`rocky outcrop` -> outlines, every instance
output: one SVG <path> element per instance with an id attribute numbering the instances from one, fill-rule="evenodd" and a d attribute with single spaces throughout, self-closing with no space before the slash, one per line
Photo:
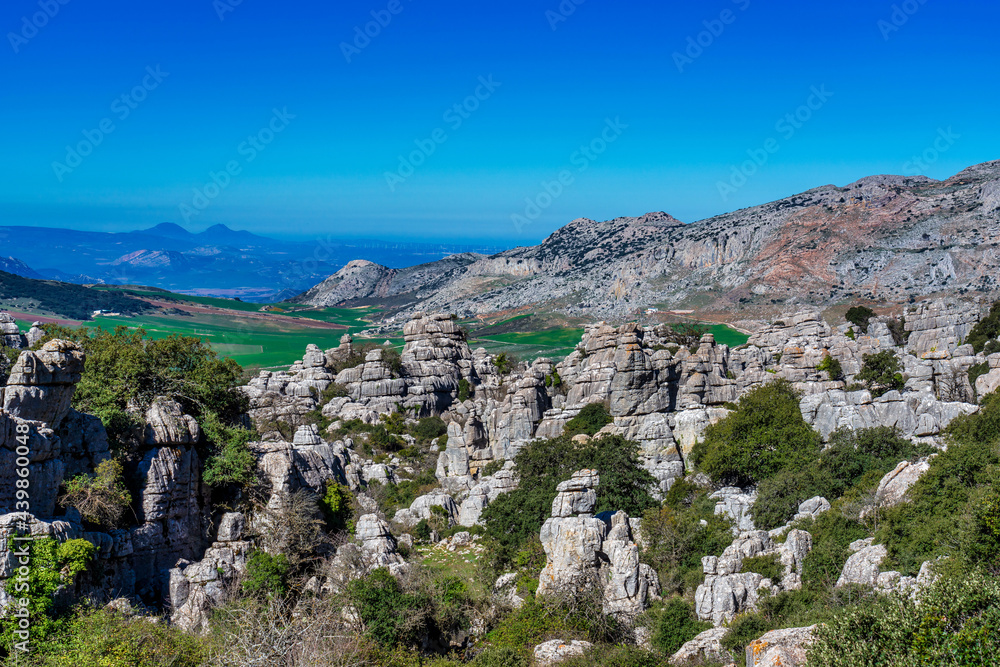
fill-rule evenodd
<path id="1" fill-rule="evenodd" d="M 319 407 L 319 398 L 334 380 L 326 355 L 318 346 L 309 344 L 302 359 L 292 365 L 287 372 L 262 371 L 242 389 L 250 399 L 250 416 L 262 432 L 271 430 L 273 423 L 280 421 L 295 426 L 301 425 L 303 416 Z"/>
<path id="2" fill-rule="evenodd" d="M 905 329 L 909 334 L 906 344 L 907 351 L 919 355 L 932 351 L 953 352 L 965 339 L 983 314 L 983 306 L 981 302 L 971 302 L 939 299 L 907 308 L 905 315 Z"/>
<path id="3" fill-rule="evenodd" d="M 21 349 L 30 346 L 25 337 L 20 332 L 20 330 L 13 317 L 8 312 L 0 312 L 0 345 L 10 348 L 17 349 Z"/>
<path id="4" fill-rule="evenodd" d="M 548 667 L 564 661 L 570 658 L 583 656 L 593 646 L 590 642 L 579 640 L 557 640 L 548 641 L 538 645 L 533 650 L 534 664 L 540 667 Z"/>
<path id="5" fill-rule="evenodd" d="M 390 530 L 389 525 L 375 514 L 366 514 L 360 517 L 356 525 L 355 536 L 360 544 L 364 564 L 367 571 L 383 567 L 389 568 L 390 572 L 397 573 L 405 562 L 397 549 L 397 543 Z"/>
<path id="6" fill-rule="evenodd" d="M 801 576 L 804 559 L 812 547 L 812 537 L 807 531 L 793 530 L 787 534 L 785 542 L 776 544 L 767 531 L 751 531 L 740 534 L 720 557 L 707 556 L 702 559 L 705 581 L 695 590 L 696 613 L 701 620 L 711 621 L 716 627 L 729 621 L 737 614 L 754 609 L 762 591 L 766 590 L 769 594 L 801 588 Z M 782 567 L 782 578 L 778 581 L 772 581 L 755 572 L 741 572 L 744 558 L 775 555 Z"/>
<path id="7" fill-rule="evenodd" d="M 732 524 L 733 535 L 738 535 L 744 532 L 756 530 L 750 513 L 757 496 L 755 491 L 746 492 L 738 487 L 725 487 L 711 494 L 709 498 L 717 501 L 714 512 L 717 515 L 725 515 Z"/>
<path id="8" fill-rule="evenodd" d="M 876 501 L 880 507 L 891 507 L 904 501 L 908 491 L 930 467 L 929 458 L 923 458 L 916 462 L 904 461 L 900 463 L 891 471 L 884 476 L 880 481 L 875 494 Z"/>
<path id="9" fill-rule="evenodd" d="M 836 584 L 836 588 L 851 584 L 857 584 L 875 587 L 878 583 L 881 563 L 888 553 L 887 548 L 883 545 L 872 545 L 872 538 L 853 542 L 849 548 L 853 552 L 846 562 Z"/>
<path id="10" fill-rule="evenodd" d="M 639 549 L 632 534 L 628 516 L 623 512 L 601 514 L 600 519 L 593 515 L 599 478 L 594 470 L 582 470 L 573 474 L 572 478 L 559 484 L 552 508 L 552 517 L 543 524 L 540 537 L 547 557 L 546 564 L 539 578 L 538 594 L 542 595 L 572 592 L 584 588 L 596 588 L 602 592 L 604 613 L 630 617 L 640 614 L 659 593 L 659 581 L 652 568 L 639 562 Z"/>
<path id="11" fill-rule="evenodd" d="M 3 392 L 3 410 L 9 415 L 30 421 L 43 422 L 51 428 L 57 428 L 70 410 L 70 402 L 84 367 L 84 355 L 80 347 L 71 341 L 53 340 L 42 346 L 41 350 L 23 352 L 13 366 Z"/>
<path id="12" fill-rule="evenodd" d="M 211 610 L 225 599 L 227 588 L 246 571 L 246 559 L 252 547 L 251 543 L 243 539 L 245 520 L 241 513 L 227 513 L 222 516 L 216 540 L 197 563 L 182 559 L 169 572 L 169 601 L 172 623 L 189 632 L 204 633 L 208 631 Z"/>
<path id="13" fill-rule="evenodd" d="M 801 628 L 790 628 L 771 631 L 750 643 L 746 648 L 746 667 L 804 667 L 807 663 L 806 659 L 808 649 L 814 638 L 815 625 Z"/>
<path id="14" fill-rule="evenodd" d="M 722 647 L 721 642 L 730 629 L 726 627 L 713 627 L 698 634 L 694 638 L 682 645 L 680 649 L 670 657 L 669 664 L 681 667 L 686 667 L 687 665 L 719 662 L 724 663 L 735 662 L 733 657 L 727 650 Z"/>
<path id="15" fill-rule="evenodd" d="M 930 392 L 905 392 L 891 391 L 876 399 L 866 390 L 848 392 L 841 390 L 830 390 L 805 396 L 800 405 L 804 419 L 826 439 L 838 428 L 862 429 L 883 426 L 896 427 L 903 436 L 914 438 L 932 438 L 939 435 L 944 427 L 957 416 L 971 414 L 979 410 L 976 405 L 963 402 L 952 402 L 940 401 Z"/>

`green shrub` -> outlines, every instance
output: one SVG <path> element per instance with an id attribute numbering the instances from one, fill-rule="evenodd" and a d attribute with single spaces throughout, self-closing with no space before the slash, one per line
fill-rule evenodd
<path id="1" fill-rule="evenodd" d="M 463 402 L 472 397 L 472 386 L 466 378 L 461 378 L 459 381 L 457 397 L 459 402 Z"/>
<path id="2" fill-rule="evenodd" d="M 840 610 L 816 630 L 816 639 L 808 653 L 808 665 L 818 667 L 854 667 L 858 665 L 884 665 L 888 667 L 908 667 L 912 665 L 995 665 L 1000 651 L 1000 584 L 995 577 L 981 572 L 972 571 L 953 576 L 943 576 L 919 593 L 919 602 L 899 594 L 871 596 L 849 609 Z"/>
<path id="3" fill-rule="evenodd" d="M 212 447 L 212 452 L 205 463 L 203 478 L 206 483 L 212 486 L 237 485 L 245 487 L 251 486 L 256 481 L 256 459 L 248 446 L 255 438 L 256 432 L 239 425 L 227 425 L 213 413 L 208 413 L 203 420 L 203 430 Z"/>
<path id="4" fill-rule="evenodd" d="M 510 647 L 500 647 L 488 646 L 469 664 L 473 667 L 529 667 L 529 660 L 524 652 Z"/>
<path id="5" fill-rule="evenodd" d="M 828 353 L 817 367 L 817 370 L 821 372 L 826 371 L 830 380 L 838 380 L 843 378 L 843 370 L 840 361 Z"/>
<path id="6" fill-rule="evenodd" d="M 873 310 L 865 306 L 854 306 L 849 309 L 844 318 L 859 328 L 864 333 L 868 333 L 869 322 L 876 314 Z"/>
<path id="7" fill-rule="evenodd" d="M 481 469 L 480 477 L 487 477 L 495 475 L 498 472 L 503 469 L 505 462 L 504 460 L 497 459 L 487 463 L 487 465 Z"/>
<path id="8" fill-rule="evenodd" d="M 198 638 L 166 623 L 156 623 L 142 617 L 131 618 L 107 610 L 80 607 L 59 632 L 47 637 L 45 642 L 33 642 L 33 660 L 29 663 L 38 667 L 77 667 L 88 666 L 111 667 L 197 667 L 206 663 L 208 658 L 203 642 Z"/>
<path id="9" fill-rule="evenodd" d="M 763 578 L 770 579 L 773 583 L 777 583 L 783 577 L 783 569 L 777 554 L 769 554 L 771 555 L 760 556 L 743 559 L 742 564 L 741 572 L 748 572 L 760 574 Z"/>
<path id="10" fill-rule="evenodd" d="M 65 490 L 60 499 L 60 504 L 64 507 L 76 507 L 84 519 L 91 523 L 106 529 L 116 527 L 131 502 L 131 496 L 126 487 L 123 478 L 123 467 L 119 459 L 108 459 L 98 464 L 94 474 L 85 474 L 74 477 L 65 482 Z"/>
<path id="11" fill-rule="evenodd" d="M 447 433 L 447 424 L 438 416 L 431 416 L 420 419 L 412 428 L 410 433 L 421 442 L 429 442 L 434 439 Z"/>
<path id="12" fill-rule="evenodd" d="M 786 381 L 780 380 L 757 387 L 741 397 L 734 411 L 718 422 L 708 427 L 703 441 L 694 446 L 691 457 L 696 466 L 711 477 L 717 483 L 744 487 L 753 485 L 785 468 L 804 466 L 820 452 L 821 438 L 804 420 L 800 411 L 798 395 Z"/>
<path id="13" fill-rule="evenodd" d="M 428 609 L 431 603 L 426 596 L 404 592 L 398 581 L 384 567 L 375 570 L 365 577 L 348 583 L 347 596 L 363 624 L 365 635 L 384 647 L 408 646 L 417 642 L 429 629 Z"/>
<path id="14" fill-rule="evenodd" d="M 251 552 L 247 559 L 246 570 L 242 582 L 242 590 L 249 595 L 265 597 L 276 596 L 285 596 L 288 592 L 288 578 L 291 571 L 291 567 L 287 558 L 284 554 L 272 555 L 260 550 Z"/>
<path id="15" fill-rule="evenodd" d="M 978 322 L 973 328 L 963 343 L 972 345 L 976 353 L 983 352 L 988 342 L 997 339 L 1000 334 L 1000 300 L 993 303 L 987 316 Z"/>
<path id="16" fill-rule="evenodd" d="M 76 575 L 86 569 L 97 550 L 93 544 L 83 539 L 73 539 L 60 544 L 53 538 L 38 538 L 25 541 L 18 541 L 11 537 L 7 547 L 21 559 L 23 550 L 27 552 L 26 565 L 28 572 L 26 577 L 16 572 L 5 581 L 5 590 L 10 599 L 16 601 L 25 600 L 30 628 L 30 645 L 35 646 L 63 627 L 65 619 L 57 616 L 53 597 L 58 589 L 73 582 Z M 0 619 L 0 647 L 9 652 L 13 650 L 15 644 L 25 640 L 14 633 L 20 630 L 18 617 L 10 612 Z"/>
<path id="17" fill-rule="evenodd" d="M 504 352 L 502 352 L 494 358 L 494 364 L 500 375 L 507 375 L 515 369 L 517 365 L 517 361 L 515 357 Z"/>
<path id="18" fill-rule="evenodd" d="M 662 656 L 639 647 L 626 645 L 614 646 L 603 644 L 597 644 L 582 656 L 571 657 L 560 663 L 560 667 L 668 667 Z"/>
<path id="19" fill-rule="evenodd" d="M 569 436 L 580 434 L 593 435 L 606 425 L 613 422 L 613 419 L 608 412 L 606 407 L 601 403 L 589 403 L 581 409 L 579 413 L 565 424 L 563 434 Z"/>
<path id="20" fill-rule="evenodd" d="M 665 655 L 669 656 L 674 654 L 683 644 L 692 639 L 701 632 L 711 627 L 711 623 L 700 622 L 697 618 L 693 605 L 680 597 L 671 597 L 659 610 L 655 610 L 650 614 L 654 622 L 651 640 L 652 646 Z"/>
<path id="21" fill-rule="evenodd" d="M 800 503 L 815 496 L 823 496 L 829 500 L 838 498 L 854 487 L 875 483 L 902 460 L 913 460 L 931 453 L 935 450 L 928 445 L 917 445 L 888 426 L 860 430 L 840 429 L 832 434 L 828 446 L 814 459 L 800 467 L 786 469 L 761 481 L 758 487 L 758 497 L 751 511 L 756 525 L 761 529 L 768 530 L 782 525 L 793 517 Z M 856 488 L 855 495 L 868 489 Z"/>
<path id="22" fill-rule="evenodd" d="M 832 590 L 837 581 L 850 554 L 848 547 L 851 542 L 871 536 L 869 530 L 855 520 L 846 517 L 836 507 L 813 518 L 797 523 L 796 527 L 808 531 L 813 539 L 813 548 L 807 555 L 803 563 L 802 576 L 803 586 L 811 590 Z"/>
<path id="23" fill-rule="evenodd" d="M 877 353 L 863 355 L 863 362 L 861 370 L 855 377 L 856 381 L 864 384 L 871 392 L 874 397 L 879 397 L 892 390 L 903 390 L 904 384 L 899 358 L 893 350 L 885 350 Z"/>
<path id="24" fill-rule="evenodd" d="M 326 487 L 326 491 L 320 503 L 320 507 L 325 516 L 327 524 L 331 531 L 336 532 L 346 531 L 353 514 L 351 503 L 352 497 L 349 487 L 340 484 L 333 480 L 328 480 Z"/>
<path id="25" fill-rule="evenodd" d="M 397 378 L 402 376 L 403 368 L 400 352 L 392 347 L 385 346 L 381 348 L 382 352 L 381 360 L 388 368 L 392 377 Z"/>
<path id="26" fill-rule="evenodd" d="M 691 594 L 702 579 L 701 557 L 711 555 L 719 556 L 733 540 L 730 521 L 714 513 L 715 501 L 709 498 L 709 490 L 696 487 L 682 480 L 677 480 L 668 493 L 663 506 L 649 509 L 642 517 L 642 530 L 644 546 L 641 559 L 657 571 L 664 593 Z"/>
<path id="27" fill-rule="evenodd" d="M 856 340 L 856 334 L 853 327 L 852 327 L 847 330 L 845 334 L 848 339 L 852 340 Z"/>

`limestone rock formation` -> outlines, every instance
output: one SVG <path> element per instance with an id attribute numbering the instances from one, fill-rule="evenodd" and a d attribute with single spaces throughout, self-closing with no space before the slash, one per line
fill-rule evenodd
<path id="1" fill-rule="evenodd" d="M 534 664 L 540 667 L 548 667 L 559 663 L 569 658 L 582 656 L 593 646 L 590 642 L 579 640 L 570 640 L 566 641 L 557 639 L 545 642 L 536 646 L 533 651 Z"/>
<path id="2" fill-rule="evenodd" d="M 604 613 L 632 617 L 642 612 L 659 593 L 659 583 L 656 573 L 649 566 L 639 562 L 639 548 L 633 536 L 628 516 L 623 512 L 607 513 L 595 518 L 593 514 L 599 477 L 594 470 L 581 470 L 558 486 L 552 509 L 552 517 L 543 524 L 540 536 L 547 558 L 546 564 L 539 578 L 538 595 L 563 593 L 585 587 L 602 589 Z"/>
<path id="3" fill-rule="evenodd" d="M 771 631 L 750 643 L 746 648 L 746 661 L 747 667 L 804 667 L 806 663 L 806 656 L 809 646 L 813 640 L 813 633 L 816 625 L 800 628 L 790 628 Z"/>
<path id="4" fill-rule="evenodd" d="M 670 657 L 670 664 L 682 667 L 691 664 L 697 664 L 715 662 L 729 663 L 734 662 L 734 658 L 727 650 L 722 647 L 721 642 L 730 629 L 726 627 L 714 627 L 700 633 L 680 647 L 681 648 Z"/>
<path id="5" fill-rule="evenodd" d="M 36 352 L 27 351 L 22 353 L 12 368 L 3 393 L 3 410 L 9 415 L 23 419 L 45 423 L 51 428 L 57 428 L 69 411 L 75 383 L 79 382 L 84 365 L 84 355 L 80 347 L 71 341 L 51 340 Z"/>

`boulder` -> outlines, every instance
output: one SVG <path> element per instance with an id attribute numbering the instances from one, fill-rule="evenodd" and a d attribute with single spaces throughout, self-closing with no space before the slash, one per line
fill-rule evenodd
<path id="1" fill-rule="evenodd" d="M 806 663 L 806 654 L 810 645 L 814 638 L 813 633 L 816 625 L 800 628 L 790 628 L 771 631 L 750 643 L 746 648 L 746 667 L 804 667 Z"/>
<path id="2" fill-rule="evenodd" d="M 537 667 L 546 667 L 557 664 L 569 658 L 582 656 L 593 646 L 590 642 L 578 640 L 557 640 L 548 641 L 538 645 L 533 649 L 534 663 Z"/>

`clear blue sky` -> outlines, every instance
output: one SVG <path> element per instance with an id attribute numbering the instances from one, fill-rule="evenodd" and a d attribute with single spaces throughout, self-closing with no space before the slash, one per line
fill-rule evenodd
<path id="1" fill-rule="evenodd" d="M 28 224 L 125 231 L 169 220 L 199 230 L 216 223 L 279 236 L 327 234 L 384 238 L 533 243 L 575 217 L 608 218 L 662 209 L 688 222 L 830 183 L 844 184 L 873 173 L 917 173 L 945 179 L 970 164 L 1000 158 L 1000 134 L 997 130 L 1000 7 L 994 2 L 911 0 L 907 3 L 850 0 L 834 3 L 713 0 L 709 2 L 585 2 L 560 1 L 416 0 L 277 3 L 263 0 L 175 0 L 111 1 L 8 0 L 0 11 L 0 124 L 4 131 L 0 169 L 0 224 Z M 65 147 L 93 142 L 102 123 L 114 129 L 76 163 Z M 753 153 L 768 160 L 743 182 L 731 172 Z M 435 148 L 411 173 L 399 163 L 422 142 Z M 614 139 L 601 154 L 576 152 L 603 134 Z M 526 214 L 526 197 L 541 204 L 527 225 L 514 223 L 511 215 Z M 213 172 L 229 185 L 197 202 Z M 354 42 L 374 13 L 388 25 L 368 27 L 377 36 Z M 804 123 L 776 125 L 786 114 L 798 112 Z M 917 166 L 910 161 L 927 150 L 932 161 Z M 722 196 L 719 182 L 740 183 Z M 274 109 L 294 115 L 294 119 L 273 119 Z M 809 97 L 824 86 L 830 98 Z M 219 176 L 231 162 L 236 175 Z M 543 180 L 558 197 L 544 195 Z"/>

